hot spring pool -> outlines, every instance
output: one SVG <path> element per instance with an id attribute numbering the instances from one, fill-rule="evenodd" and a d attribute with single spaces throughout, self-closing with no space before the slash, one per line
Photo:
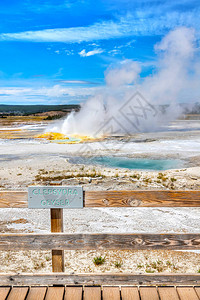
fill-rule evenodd
<path id="1" fill-rule="evenodd" d="M 69 160 L 71 163 L 82 164 L 97 165 L 101 165 L 106 167 L 119 168 L 133 169 L 142 170 L 164 170 L 181 168 L 184 166 L 184 162 L 178 159 L 159 159 L 137 158 L 116 157 L 104 156 L 99 156 L 97 157 L 80 157 L 72 158 Z"/>

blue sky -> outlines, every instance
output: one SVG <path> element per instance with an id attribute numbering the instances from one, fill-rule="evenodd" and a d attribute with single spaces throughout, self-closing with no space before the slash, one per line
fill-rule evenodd
<path id="1" fill-rule="evenodd" d="M 171 30 L 180 26 L 193 27 L 196 31 L 197 37 L 199 37 L 200 27 L 199 17 L 200 13 L 200 1 L 188 0 L 167 1 L 141 0 L 82 0 L 78 1 L 50 0 L 45 1 L 17 0 L 6 1 L 0 0 L 0 7 L 0 92 L 0 103 L 9 104 L 61 104 L 81 102 L 104 85 L 104 72 L 109 65 L 114 65 L 125 59 L 130 59 L 140 62 L 142 67 L 142 77 L 154 71 L 156 56 L 154 46 L 166 34 Z"/>

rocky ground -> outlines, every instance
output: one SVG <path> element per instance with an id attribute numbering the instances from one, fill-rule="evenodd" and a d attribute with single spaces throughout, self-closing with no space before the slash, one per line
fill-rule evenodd
<path id="1" fill-rule="evenodd" d="M 76 272 L 77 273 L 98 273 L 102 272 L 123 273 L 134 273 L 138 274 L 147 273 L 192 273 L 199 273 L 200 267 L 200 255 L 195 253 L 164 251 L 158 251 L 154 250 L 152 251 L 65 251 L 65 272 L 70 273 Z M 24 272 L 31 273 L 51 272 L 51 253 L 47 251 L 43 251 L 37 252 L 33 251 L 5 252 L 0 251 L 0 257 L 1 261 L 0 272 Z M 101 265 L 95 265 L 94 259 L 100 257 L 106 261 Z"/>
<path id="2" fill-rule="evenodd" d="M 30 139 L 25 139 L 1 140 L 0 153 L 0 190 L 26 190 L 28 185 L 47 185 L 51 184 L 74 185 L 81 185 L 86 190 L 129 190 L 133 189 L 152 190 L 200 190 L 200 133 L 196 123 L 187 123 L 191 130 L 185 131 L 180 130 L 162 133 L 146 134 L 138 134 L 127 141 L 125 138 L 108 139 L 102 144 L 93 143 L 88 145 L 85 155 L 106 155 L 110 154 L 134 157 L 169 158 L 181 159 L 184 163 L 181 168 L 164 171 L 142 171 L 77 164 L 69 163 L 69 157 L 80 152 L 82 145 L 63 145 Z M 95 209 L 71 210 L 64 210 L 65 232 L 73 233 L 78 232 L 90 233 L 105 232 L 120 233 L 125 232 L 129 233 L 142 232 L 154 233 L 175 232 L 183 233 L 192 232 L 199 233 L 200 223 L 200 208 L 97 208 Z M 200 257 L 198 253 L 174 251 L 66 251 L 65 258 L 66 272 L 134 272 L 138 273 L 165 272 L 198 272 L 200 267 Z M 7 209 L 0 209 L 0 232 L 49 232 L 50 227 L 49 210 Z M 0 252 L 1 265 L 0 272 L 16 271 L 37 272 L 49 271 L 51 267 L 51 257 L 49 252 L 11 252 Z M 105 262 L 100 266 L 95 266 L 93 259 L 98 256 L 105 257 Z M 182 122 L 178 127 L 183 126 Z"/>
<path id="3" fill-rule="evenodd" d="M 81 185 L 86 190 L 96 190 L 165 189 L 185 190 L 189 189 L 196 190 L 200 189 L 200 167 L 195 167 L 161 172 L 155 171 L 140 171 L 118 170 L 91 166 L 71 165 L 65 158 L 30 159 L 20 160 L 20 165 L 14 161 L 8 161 L 5 166 L 0 166 L 1 190 L 25 190 L 28 185 L 39 185 L 60 184 L 67 185 Z M 140 208 L 134 209 L 130 208 L 122 209 L 117 208 L 107 209 L 97 209 L 71 210 L 64 212 L 65 232 L 111 232 L 115 233 L 130 232 L 152 232 L 156 233 L 165 232 L 199 232 L 200 222 L 200 210 L 196 208 Z M 197 273 L 200 268 L 200 254 L 191 252 L 155 251 L 65 251 L 65 272 L 122 272 L 145 273 L 164 272 Z M 11 209 L 0 209 L 0 232 L 48 232 L 50 228 L 49 211 L 45 210 Z M 45 272 L 51 270 L 51 252 L 20 251 L 18 252 L 0 252 L 0 258 L 2 262 L 0 272 L 14 271 L 23 272 Z M 96 266 L 93 261 L 95 257 L 105 257 L 105 262 L 100 266 Z"/>

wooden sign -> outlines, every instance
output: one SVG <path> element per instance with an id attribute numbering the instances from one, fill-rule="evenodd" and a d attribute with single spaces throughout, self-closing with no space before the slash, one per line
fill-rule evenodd
<path id="1" fill-rule="evenodd" d="M 32 209 L 40 208 L 38 209 L 63 208 L 83 208 L 83 191 L 82 187 L 78 186 L 30 186 L 32 187 L 28 187 L 28 208 L 34 208 Z"/>

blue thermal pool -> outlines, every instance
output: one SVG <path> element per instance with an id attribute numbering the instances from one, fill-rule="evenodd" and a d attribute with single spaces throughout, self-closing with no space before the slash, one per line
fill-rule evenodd
<path id="1" fill-rule="evenodd" d="M 102 156 L 98 156 L 96 157 L 77 157 L 72 158 L 69 160 L 71 163 L 82 164 L 97 165 L 101 165 L 106 167 L 119 168 L 133 169 L 142 170 L 164 170 L 181 168 L 184 166 L 184 162 L 178 159 L 159 159 L 137 158 L 120 157 Z"/>

